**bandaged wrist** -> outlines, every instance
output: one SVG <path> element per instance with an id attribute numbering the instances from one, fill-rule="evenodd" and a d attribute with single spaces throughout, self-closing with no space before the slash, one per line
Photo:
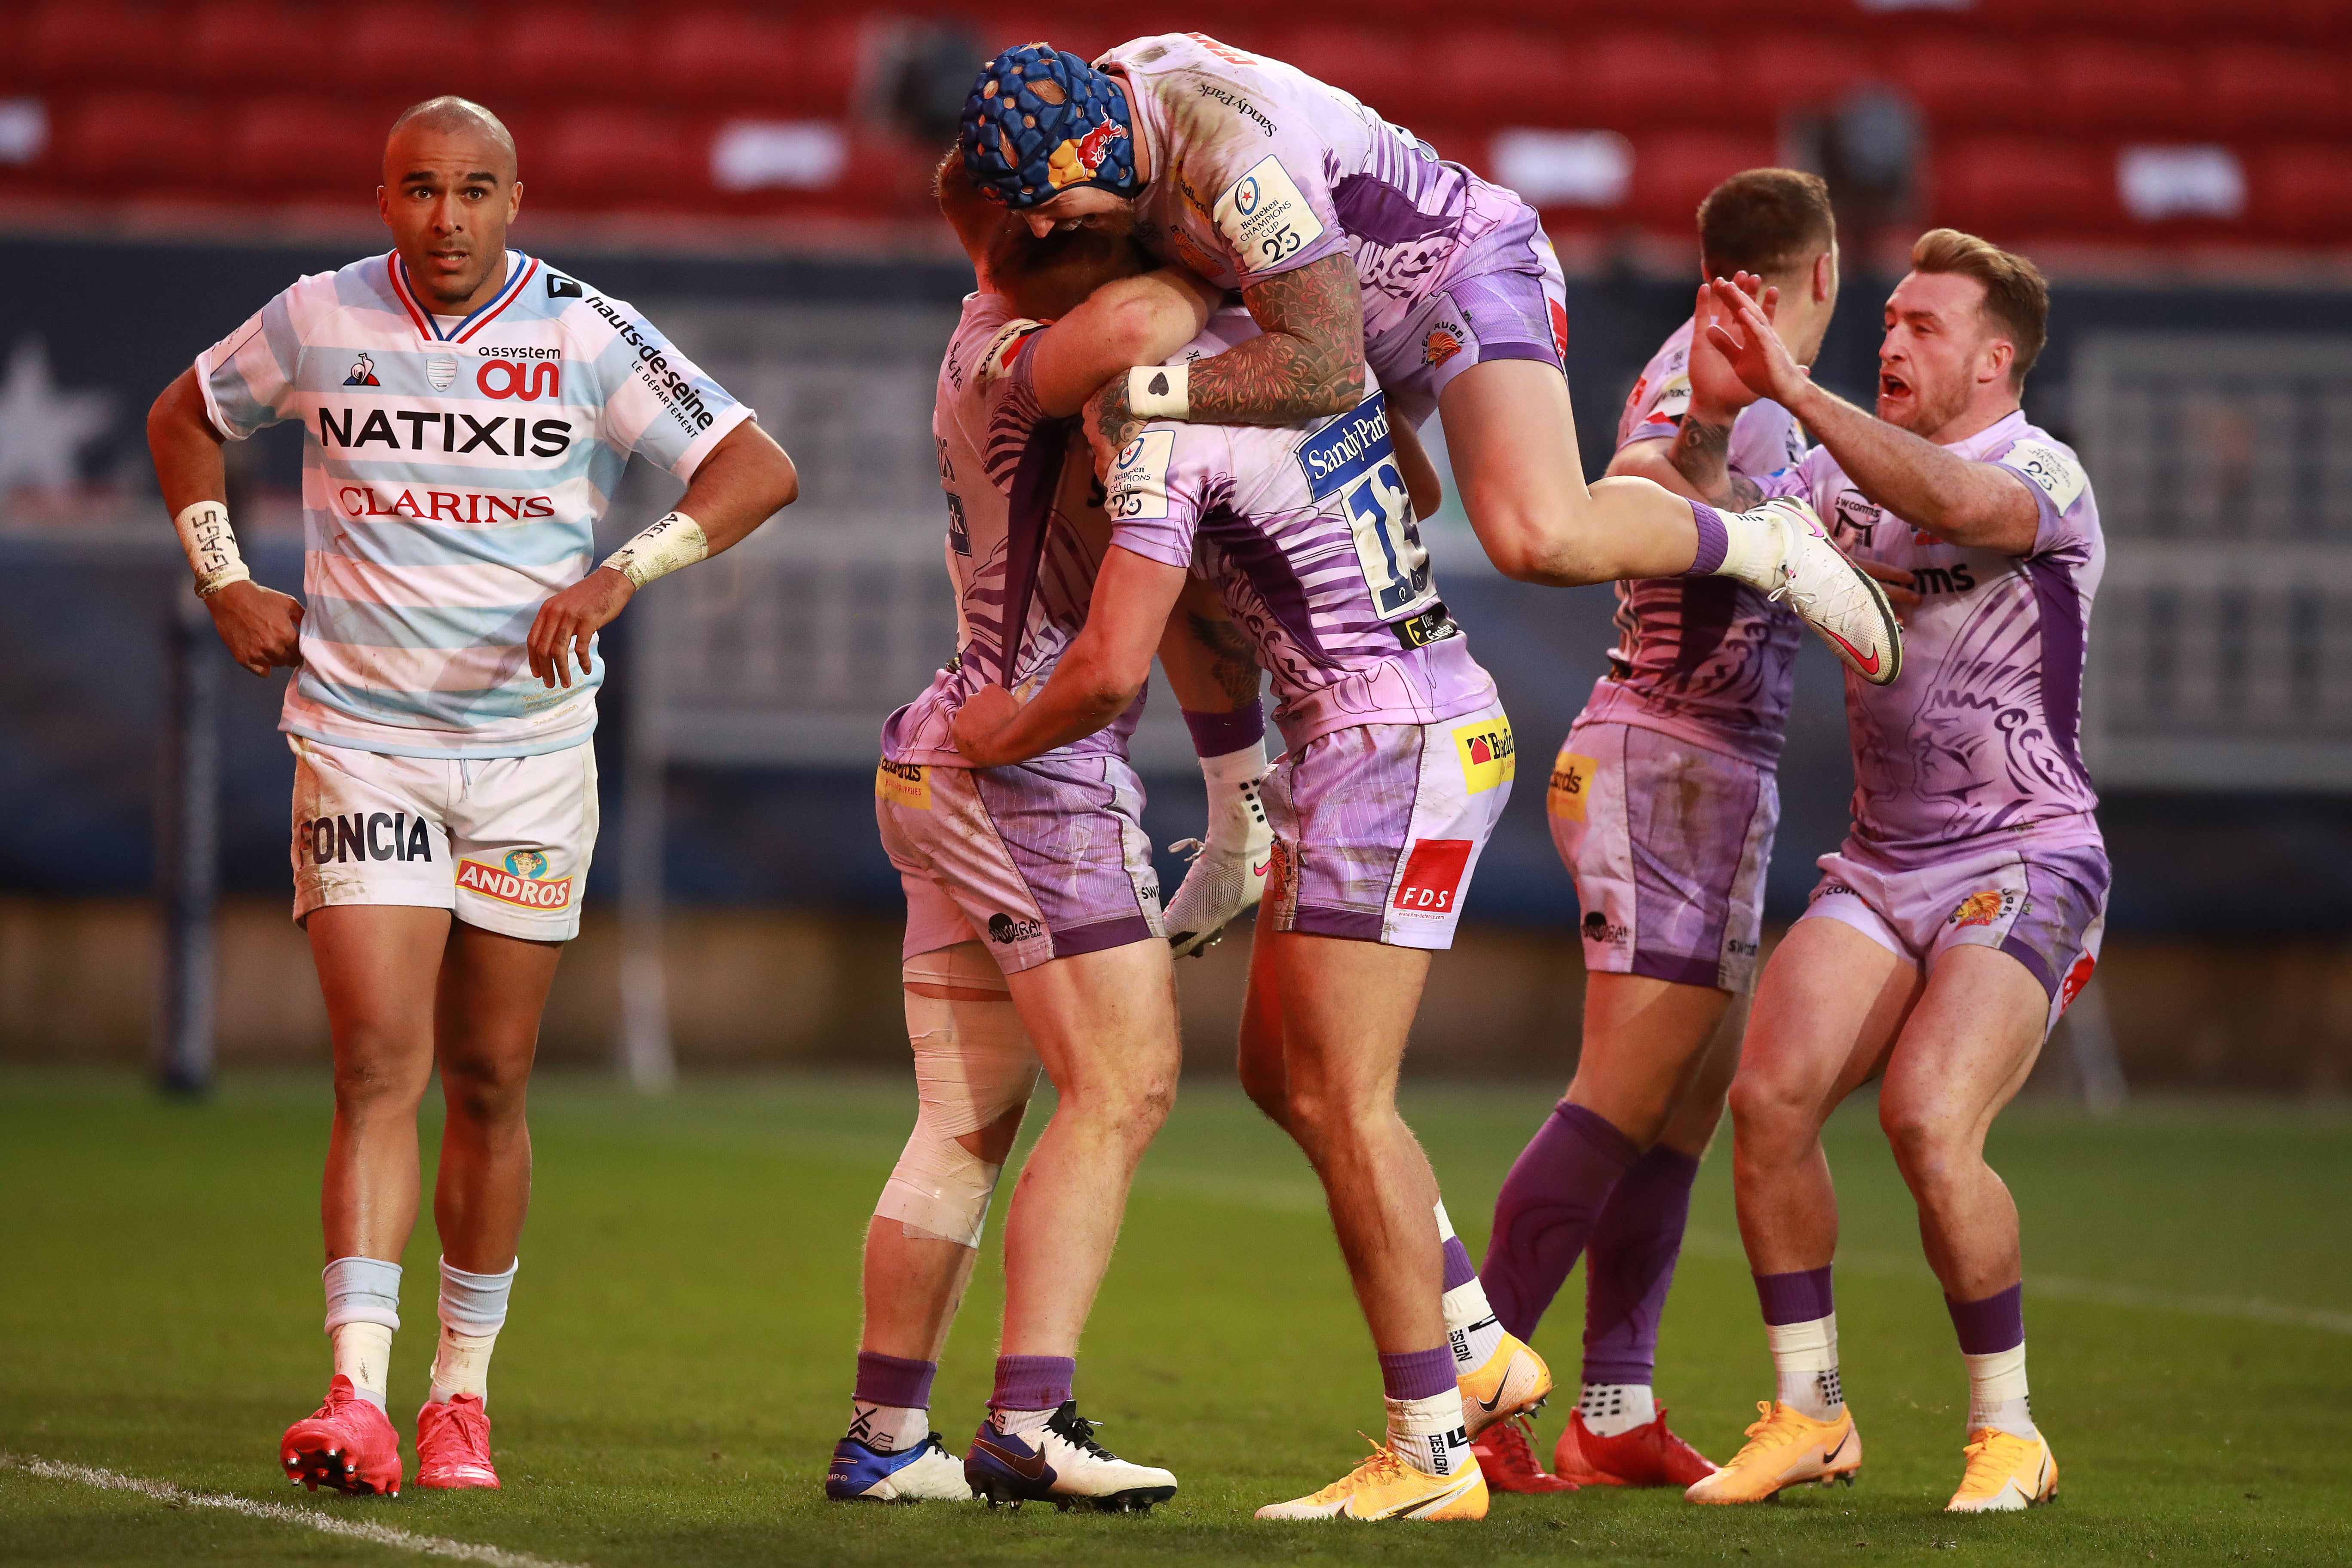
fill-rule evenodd
<path id="1" fill-rule="evenodd" d="M 1137 417 L 1146 419 L 1165 418 L 1189 420 L 1189 365 L 1170 366 L 1142 366 L 1130 369 L 1129 383 L 1130 409 Z"/>
<path id="2" fill-rule="evenodd" d="M 194 590 L 199 598 L 208 598 L 234 582 L 250 581 L 251 574 L 243 561 L 224 503 L 205 500 L 184 508 L 174 517 L 174 525 L 195 578 Z"/>
<path id="3" fill-rule="evenodd" d="M 1265 732 L 1265 712 L 1262 701 L 1254 701 L 1245 708 L 1224 712 L 1202 712 L 1182 709 L 1182 716 L 1195 746 L 1196 754 L 1204 759 L 1220 757 L 1261 742 Z"/>
<path id="4" fill-rule="evenodd" d="M 706 559 L 709 553 L 708 539 L 698 522 L 681 511 L 671 511 L 634 537 L 602 563 L 603 567 L 617 571 L 638 588 L 671 572 Z"/>

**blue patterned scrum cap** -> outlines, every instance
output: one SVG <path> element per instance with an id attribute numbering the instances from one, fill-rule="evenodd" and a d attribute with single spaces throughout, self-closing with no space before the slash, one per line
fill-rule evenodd
<path id="1" fill-rule="evenodd" d="M 1068 188 L 1093 185 L 1129 198 L 1139 193 L 1128 103 L 1121 84 L 1073 55 L 1039 42 L 1007 49 L 982 69 L 961 118 L 961 142 L 965 168 L 983 192 L 1014 210 L 1037 205 Z"/>

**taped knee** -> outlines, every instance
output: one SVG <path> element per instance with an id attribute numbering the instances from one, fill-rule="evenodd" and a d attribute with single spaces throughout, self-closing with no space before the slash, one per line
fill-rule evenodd
<path id="1" fill-rule="evenodd" d="M 876 1208 L 877 1216 L 898 1220 L 907 1235 L 977 1247 L 1002 1164 L 983 1160 L 959 1141 L 991 1127 L 1027 1101 L 1040 1068 L 996 964 L 975 942 L 908 959 L 903 970 L 905 983 L 993 993 L 990 1000 L 931 997 L 908 990 L 905 996 L 909 1038 L 914 1050 L 919 1104 L 917 1124 Z"/>

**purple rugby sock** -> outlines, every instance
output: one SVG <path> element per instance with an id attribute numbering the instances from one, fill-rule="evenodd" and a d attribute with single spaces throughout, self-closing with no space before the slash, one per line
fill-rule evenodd
<path id="1" fill-rule="evenodd" d="M 1720 512 L 1705 504 L 1695 500 L 1691 502 L 1697 531 L 1697 543 L 1695 560 L 1683 574 L 1697 576 L 1714 574 L 1719 571 L 1727 552 L 1728 532 Z"/>
<path id="2" fill-rule="evenodd" d="M 1477 1272 L 1471 1261 L 1465 1244 L 1456 1237 L 1449 1237 L 1443 1242 L 1443 1289 L 1449 1292 L 1476 1279 Z"/>
<path id="3" fill-rule="evenodd" d="M 1498 1195 L 1492 1234 L 1481 1279 L 1496 1316 L 1507 1332 L 1527 1341 L 1575 1264 L 1615 1185 L 1637 1156 L 1633 1144 L 1606 1120 L 1589 1110 L 1562 1100 L 1514 1163 Z"/>
<path id="4" fill-rule="evenodd" d="M 1617 1184 L 1595 1225 L 1587 1249 L 1587 1308 L 1582 1380 L 1587 1384 L 1652 1384 L 1659 1328 L 1679 1255 L 1699 1160 L 1660 1143 L 1638 1158 Z"/>
<path id="5" fill-rule="evenodd" d="M 1769 1327 L 1811 1321 L 1830 1316 L 1835 1311 L 1831 1266 L 1811 1269 L 1753 1276 L 1764 1321 Z"/>
<path id="6" fill-rule="evenodd" d="M 1965 1302 L 1945 1298 L 1964 1355 L 1985 1355 L 2010 1350 L 2023 1342 L 2025 1337 L 2021 1304 L 2021 1281 L 1989 1298 Z"/>
<path id="7" fill-rule="evenodd" d="M 1458 1387 L 1454 1354 L 1450 1346 L 1442 1344 L 1433 1349 L 1409 1352 L 1381 1352 L 1379 1358 L 1386 1398 L 1393 1400 L 1421 1400 L 1446 1393 Z"/>
<path id="8" fill-rule="evenodd" d="M 1001 1355 L 997 1358 L 994 1392 L 990 1402 L 992 1408 L 1012 1411 L 1054 1410 L 1071 1398 L 1075 1377 L 1075 1358 L 1025 1355 Z"/>
<path id="9" fill-rule="evenodd" d="M 926 1409 L 938 1363 L 862 1351 L 858 1353 L 856 1377 L 853 1398 L 862 1403 L 895 1408 Z"/>

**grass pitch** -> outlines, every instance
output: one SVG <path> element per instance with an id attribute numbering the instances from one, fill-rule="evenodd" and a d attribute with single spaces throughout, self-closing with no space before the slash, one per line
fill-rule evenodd
<path id="1" fill-rule="evenodd" d="M 700 1082 L 656 1102 L 590 1080 L 544 1079 L 533 1097 L 539 1191 L 492 1392 L 504 1492 L 350 1500 L 289 1489 L 275 1475 L 275 1439 L 323 1387 L 315 1205 L 328 1104 L 324 1077 L 234 1079 L 205 1106 L 159 1104 L 131 1079 L 0 1072 L 0 1453 L 90 1466 L 594 1568 L 696 1563 L 1856 1562 L 2027 1564 L 2352 1562 L 2352 1125 L 2340 1115 L 2268 1107 L 2143 1107 L 2107 1123 L 2029 1104 L 1997 1127 L 1993 1153 L 2024 1210 L 2035 1407 L 2062 1460 L 2062 1501 L 2029 1515 L 1956 1520 L 1938 1511 L 1958 1477 L 1966 1384 L 1936 1286 L 1919 1261 L 1911 1210 L 1864 1106 L 1840 1116 L 1830 1137 L 1845 1217 L 1838 1281 L 1843 1365 L 1869 1458 L 1856 1488 L 1794 1492 L 1767 1508 L 1696 1510 L 1664 1491 L 1498 1499 L 1483 1526 L 1260 1526 L 1248 1510 L 1339 1476 L 1381 1422 L 1377 1373 L 1309 1173 L 1230 1087 L 1191 1085 L 1145 1170 L 1081 1360 L 1080 1399 L 1116 1451 L 1175 1468 L 1184 1489 L 1150 1518 L 827 1505 L 818 1485 L 845 1417 L 856 1327 L 856 1247 L 913 1110 L 909 1086 L 887 1078 L 809 1077 Z M 84 1486 L 0 1463 L 0 1563 L 416 1562 L 386 1545 Z M 1719 1146 L 1703 1173 L 1661 1357 L 1660 1392 L 1680 1432 L 1722 1458 L 1770 1380 Z M 1475 1256 L 1495 1189 L 1555 1087 L 1413 1087 L 1407 1102 Z M 935 1418 L 959 1452 L 986 1393 L 999 1297 L 992 1243 L 935 1389 Z M 410 1252 L 392 1410 L 408 1436 L 431 1353 L 435 1245 L 428 1220 Z M 1573 1397 L 1581 1296 L 1580 1274 L 1537 1340 Z M 1539 1422 L 1547 1447 L 1569 1401 Z"/>

